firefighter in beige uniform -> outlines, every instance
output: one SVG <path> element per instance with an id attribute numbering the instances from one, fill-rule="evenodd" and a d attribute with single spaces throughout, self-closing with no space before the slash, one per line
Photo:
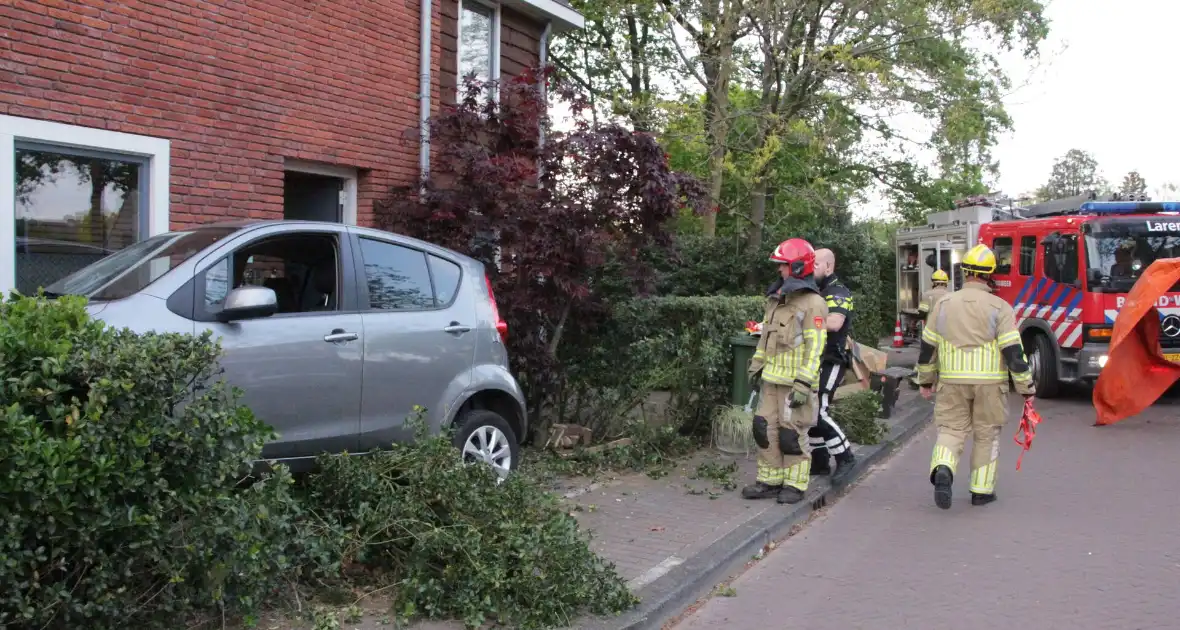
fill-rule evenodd
<path id="1" fill-rule="evenodd" d="M 816 423 L 816 389 L 822 353 L 826 338 L 827 305 L 814 280 L 815 254 L 811 245 L 803 239 L 792 239 L 782 242 L 770 257 L 770 261 L 779 263 L 781 278 L 769 289 L 762 327 L 762 335 L 749 369 L 751 383 L 760 390 L 760 402 L 753 421 L 753 435 L 759 448 L 756 483 L 743 488 L 742 494 L 746 499 L 777 498 L 779 503 L 793 504 L 802 500 L 808 485 L 811 461 L 808 451 L 808 429 Z"/>
<path id="2" fill-rule="evenodd" d="M 932 289 L 923 294 L 918 305 L 917 309 L 922 320 L 920 324 L 923 329 L 928 323 L 927 319 L 932 307 L 943 297 L 949 294 L 948 283 L 949 285 L 949 276 L 944 270 L 938 269 L 932 275 Z M 915 377 L 910 380 L 915 385 L 919 384 L 919 380 Z"/>
<path id="3" fill-rule="evenodd" d="M 932 275 L 932 289 L 921 296 L 921 298 L 918 308 L 919 315 L 925 318 L 929 313 L 934 305 L 949 292 L 948 288 L 949 280 L 948 274 L 942 270 L 936 270 Z"/>
<path id="4" fill-rule="evenodd" d="M 968 435 L 973 437 L 970 490 L 973 505 L 984 505 L 994 500 L 1000 432 L 1007 415 L 1008 376 L 1010 372 L 1018 393 L 1030 398 L 1034 393 L 1031 371 L 1024 355 L 1012 307 L 1004 300 L 992 294 L 987 281 L 996 268 L 995 254 L 981 243 L 969 251 L 961 263 L 966 279 L 962 290 L 950 294 L 933 306 L 923 333 L 917 372 L 922 394 L 928 400 L 933 394 L 932 385 L 937 379 L 937 395 L 934 412 L 938 435 L 930 466 L 930 480 L 935 488 L 935 502 L 941 509 L 950 509 L 953 478 Z"/>

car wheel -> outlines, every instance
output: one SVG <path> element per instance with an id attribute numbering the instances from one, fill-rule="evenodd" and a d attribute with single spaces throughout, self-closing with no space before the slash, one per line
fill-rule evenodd
<path id="1" fill-rule="evenodd" d="M 468 463 L 483 463 L 490 466 L 500 479 L 504 479 L 518 466 L 520 459 L 520 446 L 517 437 L 505 419 L 497 413 L 489 410 L 473 409 L 461 416 L 457 424 L 459 428 L 454 437 L 454 445 L 460 449 L 464 461 Z"/>

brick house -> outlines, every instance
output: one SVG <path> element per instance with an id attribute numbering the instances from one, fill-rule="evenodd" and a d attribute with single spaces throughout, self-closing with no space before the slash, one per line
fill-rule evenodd
<path id="1" fill-rule="evenodd" d="M 454 96 L 458 75 L 509 77 L 544 59 L 551 33 L 582 27 L 583 18 L 563 0 L 364 0 L 352 3 L 305 0 L 12 0 L 0 5 L 0 290 L 34 290 L 108 253 L 169 229 L 231 218 L 313 218 L 366 225 L 373 220 L 373 205 L 391 185 L 416 181 L 429 157 L 429 145 L 419 141 L 422 119 Z"/>

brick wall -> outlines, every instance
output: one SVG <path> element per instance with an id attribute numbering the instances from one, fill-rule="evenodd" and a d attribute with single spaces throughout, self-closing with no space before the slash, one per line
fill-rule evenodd
<path id="1" fill-rule="evenodd" d="M 281 218 L 283 206 L 283 164 L 286 157 L 361 169 L 357 221 L 370 223 L 373 203 L 392 184 L 413 181 L 417 176 L 418 0 L 370 0 L 359 4 L 318 0 L 8 0 L 0 3 L 0 113 L 165 138 L 172 140 L 171 220 L 174 227 L 234 217 Z M 434 4 L 433 73 L 438 78 L 441 53 L 441 7 Z M 440 93 L 436 79 L 433 100 L 437 108 Z"/>

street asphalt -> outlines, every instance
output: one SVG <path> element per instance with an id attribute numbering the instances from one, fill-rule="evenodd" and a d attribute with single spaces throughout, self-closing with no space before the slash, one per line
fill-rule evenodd
<path id="1" fill-rule="evenodd" d="M 1009 423 L 1004 427 L 996 503 L 972 507 L 968 491 L 970 442 L 954 483 L 954 505 L 947 512 L 936 508 L 927 472 L 936 430 L 932 426 L 867 476 L 841 500 L 673 626 L 678 630 L 732 629 L 771 630 L 929 629 L 994 630 L 1007 628 L 1132 630 L 1180 627 L 1180 539 L 1180 476 L 1174 466 L 1180 452 L 1180 400 L 1174 397 L 1159 402 L 1145 414 L 1108 427 L 1093 427 L 1094 413 L 1086 394 L 1036 402 L 1044 420 L 1019 472 L 1015 469 L 1019 449 L 1014 442 L 1021 401 L 1013 395 Z"/>

